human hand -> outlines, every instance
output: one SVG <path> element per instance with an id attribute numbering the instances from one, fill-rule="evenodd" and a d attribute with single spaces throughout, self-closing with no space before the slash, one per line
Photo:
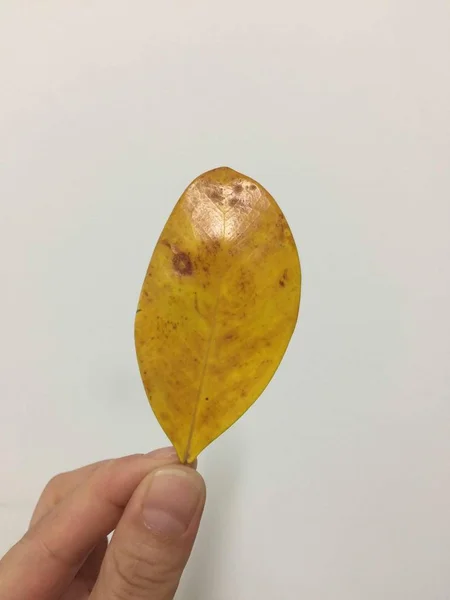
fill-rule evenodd
<path id="1" fill-rule="evenodd" d="M 156 451 L 147 455 L 135 455 L 97 463 L 57 476 L 51 480 L 44 490 L 34 512 L 29 529 L 24 536 L 0 561 L 0 599 L 5 600 L 123 600 L 169 600 L 173 598 L 196 536 L 205 500 L 205 488 L 203 480 L 193 468 L 180 465 L 174 450 L 170 448 Z M 106 535 L 115 530 L 109 547 Z"/>

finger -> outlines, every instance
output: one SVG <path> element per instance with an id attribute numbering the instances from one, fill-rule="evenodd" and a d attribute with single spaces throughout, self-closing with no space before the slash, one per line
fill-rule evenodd
<path id="1" fill-rule="evenodd" d="M 71 492 L 96 470 L 101 466 L 113 459 L 105 459 L 107 460 L 98 461 L 71 471 L 61 473 L 52 478 L 47 484 L 44 489 L 35 508 L 30 522 L 30 526 L 34 525 L 43 515 L 48 513 L 55 506 L 67 495 Z M 172 447 L 158 449 L 149 454 L 153 456 L 159 453 L 172 453 Z M 132 456 L 142 456 L 142 454 L 137 454 Z"/>
<path id="2" fill-rule="evenodd" d="M 72 492 L 80 485 L 96 470 L 109 461 L 103 460 L 77 469 L 72 471 L 62 473 L 52 478 L 43 491 L 37 504 L 30 522 L 30 528 L 47 514 L 68 495 Z M 108 540 L 105 536 L 95 547 L 91 552 L 81 567 L 67 592 L 63 595 L 62 600 L 77 600 L 87 597 L 93 588 L 99 573 L 100 569 L 108 544 Z"/>
<path id="3" fill-rule="evenodd" d="M 77 575 L 77 579 L 82 581 L 88 593 L 91 592 L 97 580 L 108 546 L 108 539 L 105 537 L 93 550 L 86 561 L 81 568 Z"/>
<path id="4" fill-rule="evenodd" d="M 32 526 L 59 503 L 60 501 L 82 483 L 96 470 L 102 465 L 109 461 L 103 460 L 77 469 L 72 471 L 61 473 L 52 478 L 46 486 L 43 491 L 34 510 L 30 523 L 30 527 Z"/>
<path id="5" fill-rule="evenodd" d="M 59 600 L 88 600 L 97 578 L 101 563 L 104 557 L 107 546 L 107 538 L 105 538 L 101 543 L 97 545 L 79 571 Z"/>
<path id="6" fill-rule="evenodd" d="M 98 579 L 91 596 L 91 600 L 106 600 L 110 598 L 120 598 L 124 600 L 136 600 L 144 598 L 155 600 L 168 600 L 172 599 L 194 543 L 205 501 L 205 488 L 203 480 L 194 470 L 181 466 L 168 466 L 154 471 L 143 480 L 133 495 L 116 529 L 106 554 Z"/>
<path id="7" fill-rule="evenodd" d="M 70 493 L 91 475 L 97 469 L 111 460 L 111 458 L 93 463 L 71 471 L 61 473 L 52 478 L 46 486 L 39 499 L 32 516 L 30 523 L 30 527 L 32 526 L 59 503 L 64 497 Z M 170 453 L 174 452 L 172 447 L 157 450 L 151 453 L 152 457 L 158 453 Z M 191 465 L 196 469 L 197 460 Z M 134 456 L 143 456 L 141 455 L 131 455 Z"/>
<path id="8" fill-rule="evenodd" d="M 30 528 L 37 522 L 90 476 L 97 469 L 108 462 L 108 460 L 102 460 L 71 471 L 61 473 L 52 478 L 46 486 L 40 497 L 30 522 Z M 80 569 L 77 575 L 77 580 L 80 588 L 90 592 L 96 581 L 108 544 L 106 536 L 100 542 L 92 551 Z M 153 451 L 152 456 L 163 453 L 171 452 L 171 447 Z M 75 589 L 73 583 L 71 588 Z M 80 595 L 74 597 L 80 597 Z"/>
<path id="9" fill-rule="evenodd" d="M 95 546 L 116 527 L 124 508 L 138 485 L 149 472 L 165 464 L 176 464 L 178 460 L 174 452 L 166 450 L 154 455 L 140 455 L 109 461 L 97 469 L 80 485 L 28 531 L 19 543 L 11 549 L 0 564 L 0 597 L 4 600 L 22 600 L 27 597 L 36 600 L 51 600 L 59 598 Z"/>
<path id="10" fill-rule="evenodd" d="M 52 478 L 43 491 L 33 514 L 30 524 L 32 526 L 51 510 L 66 496 L 82 483 L 97 469 L 108 462 L 108 460 L 102 460 L 80 468 L 70 471 L 61 473 Z M 97 578 L 108 544 L 106 536 L 92 551 L 78 572 L 77 577 L 78 588 L 90 591 L 93 587 Z M 171 454 L 172 448 L 165 448 L 153 452 L 151 456 L 161 455 L 161 453 L 167 453 Z M 197 461 L 191 466 L 196 467 Z M 71 587 L 74 589 L 74 582 Z M 80 594 L 74 597 L 80 597 Z"/>

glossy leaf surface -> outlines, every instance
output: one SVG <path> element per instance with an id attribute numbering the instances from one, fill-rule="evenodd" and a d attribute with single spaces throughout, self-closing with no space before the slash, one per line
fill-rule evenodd
<path id="1" fill-rule="evenodd" d="M 299 306 L 301 281 L 300 265 L 294 239 L 282 212 L 268 192 L 255 181 L 228 168 L 220 168 L 205 173 L 192 182 L 180 198 L 168 220 L 154 250 L 141 292 L 135 325 L 135 339 L 140 371 L 149 401 L 158 420 L 177 451 L 182 462 L 192 462 L 201 451 L 239 418 L 256 400 L 270 381 L 284 354 L 296 324 Z"/>

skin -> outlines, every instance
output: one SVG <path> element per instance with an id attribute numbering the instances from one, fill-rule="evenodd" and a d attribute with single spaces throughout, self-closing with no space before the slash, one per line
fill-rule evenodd
<path id="1" fill-rule="evenodd" d="M 135 455 L 96 463 L 54 477 L 46 486 L 35 509 L 27 532 L 0 561 L 0 599 L 5 600 L 104 600 L 116 598 L 122 600 L 169 600 L 173 598 L 196 537 L 205 501 L 205 485 L 194 464 L 190 467 L 181 465 L 174 450 L 170 447 L 145 455 Z M 107 535 L 113 531 L 113 538 L 108 546 Z"/>

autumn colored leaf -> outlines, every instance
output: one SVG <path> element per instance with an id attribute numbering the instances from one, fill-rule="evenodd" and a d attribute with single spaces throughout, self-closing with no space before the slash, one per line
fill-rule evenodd
<path id="1" fill-rule="evenodd" d="M 135 339 L 140 372 L 150 404 L 159 422 L 176 449 L 181 462 L 192 462 L 200 452 L 238 419 L 257 399 L 270 381 L 284 354 L 296 324 L 300 300 L 301 274 L 299 260 L 294 239 L 282 211 L 267 191 L 255 181 L 228 168 L 218 168 L 202 175 L 193 181 L 180 198 L 166 224 L 154 250 L 141 292 L 135 325 Z"/>

